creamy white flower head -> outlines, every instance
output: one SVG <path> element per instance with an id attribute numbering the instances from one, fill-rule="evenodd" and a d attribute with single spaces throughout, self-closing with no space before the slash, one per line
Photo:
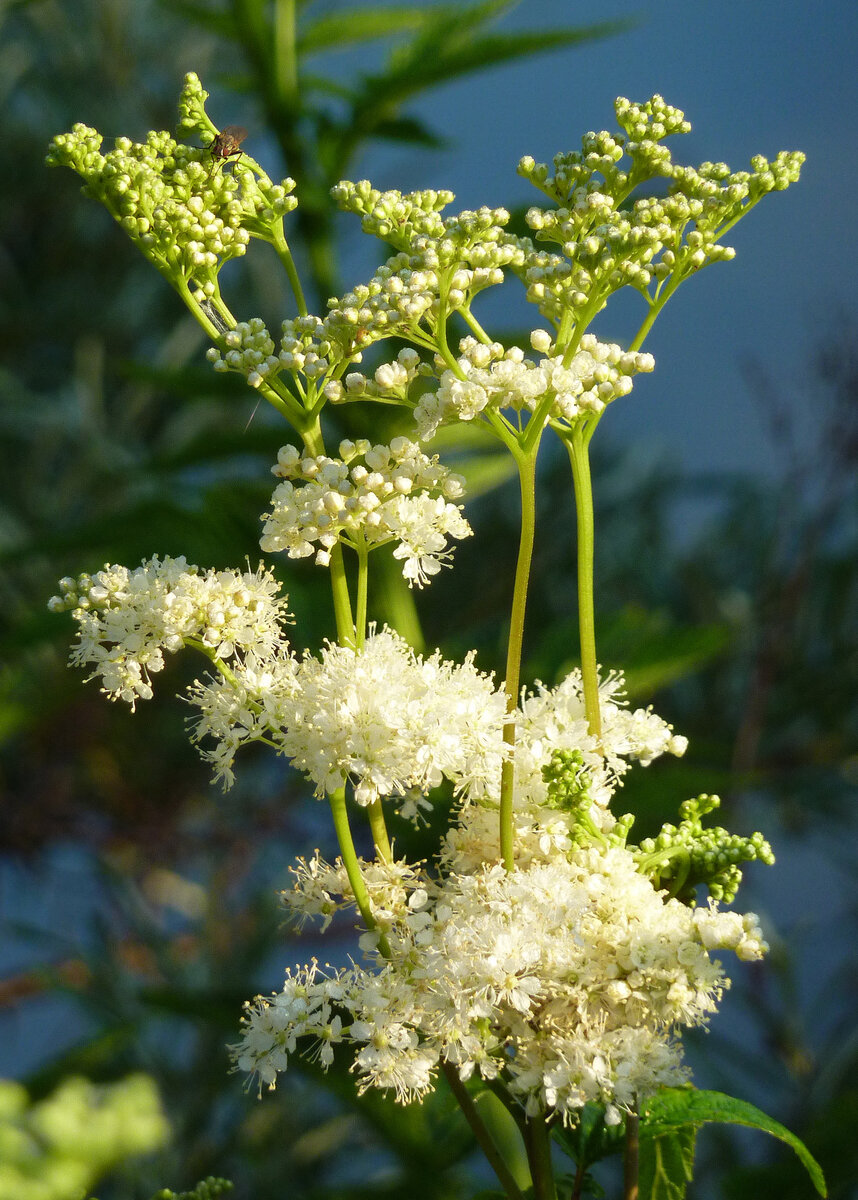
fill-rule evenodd
<path id="1" fill-rule="evenodd" d="M 213 776 L 226 790 L 233 785 L 235 778 L 233 767 L 237 750 L 248 742 L 264 740 L 277 746 L 281 744 L 283 727 L 292 719 L 292 703 L 296 689 L 296 662 L 286 648 L 282 646 L 262 657 L 251 651 L 233 664 L 228 676 L 219 675 L 196 681 L 188 690 L 187 699 L 200 713 L 191 722 L 191 741 L 201 746 L 201 757 L 213 765 Z"/>
<path id="2" fill-rule="evenodd" d="M 279 584 L 262 565 L 256 572 L 201 570 L 181 558 L 150 558 L 133 571 L 121 566 L 108 566 L 93 575 L 60 581 L 63 594 L 51 600 L 53 610 L 71 608 L 80 630 L 70 660 L 73 664 L 94 666 L 90 678 L 101 676 L 103 690 L 113 699 L 124 699 L 134 708 L 137 700 L 152 698 L 151 676 L 164 668 L 164 655 L 191 643 L 223 661 L 252 650 L 261 658 L 286 645 L 282 625 L 286 617 L 286 598 L 278 596 Z"/>
<path id="3" fill-rule="evenodd" d="M 505 1083 L 530 1115 L 554 1113 L 569 1124 L 588 1100 L 622 1109 L 686 1078 L 676 1034 L 684 1027 L 705 1024 L 728 983 L 719 964 L 710 958 L 708 948 L 732 946 L 741 957 L 743 939 L 754 940 L 755 918 L 719 913 L 714 903 L 704 915 L 659 892 L 637 869 L 633 851 L 617 846 L 606 849 L 577 849 L 508 873 L 498 862 L 467 874 L 449 874 L 439 882 L 422 881 L 403 863 L 380 869 L 370 886 L 388 923 L 391 958 L 383 961 L 374 948 L 377 970 L 354 967 L 322 982 L 288 979 L 284 994 L 251 1007 L 243 1042 L 234 1051 L 238 1066 L 271 1081 L 304 1034 L 351 1042 L 356 1051 L 353 1067 L 362 1090 L 370 1086 L 392 1091 L 404 1103 L 424 1095 L 440 1060 L 455 1066 L 463 1080 L 475 1072 L 490 1080 L 503 1073 Z M 332 877 L 340 871 L 325 864 L 299 873 L 299 891 L 307 898 L 314 892 L 333 902 L 346 885 Z M 332 1033 L 332 1009 L 345 1015 Z"/>
<path id="4" fill-rule="evenodd" d="M 294 446 L 282 447 L 273 473 L 285 478 L 273 493 L 271 511 L 265 515 L 261 546 L 267 551 L 285 551 L 291 557 L 305 557 L 314 554 L 319 565 L 329 565 L 331 549 L 340 541 L 359 551 L 395 542 L 395 557 L 404 561 L 403 574 L 409 584 L 422 586 L 450 559 L 447 538 L 463 539 L 473 532 L 455 501 L 463 496 L 464 480 L 441 465 L 437 457 L 426 457 L 417 444 L 399 436 L 388 445 L 372 445 L 366 440 L 340 443 L 340 458 L 301 456 Z"/>
<path id="5" fill-rule="evenodd" d="M 402 796 L 412 787 L 424 793 L 448 778 L 464 794 L 483 789 L 499 773 L 505 751 L 502 736 L 504 697 L 493 686 L 492 678 L 478 671 L 470 654 L 461 665 L 445 661 L 437 651 L 426 660 L 415 653 L 400 636 L 387 629 L 370 635 L 361 651 L 330 644 L 318 658 L 308 656 L 297 666 L 297 686 L 289 727 L 283 731 L 283 750 L 314 783 L 319 797 L 352 780 L 358 802 L 366 805 L 383 796 Z"/>
<path id="6" fill-rule="evenodd" d="M 556 688 L 548 689 L 537 680 L 535 693 L 522 700 L 516 759 L 516 791 L 519 803 L 525 807 L 543 804 L 547 790 L 541 773 L 555 750 L 580 750 L 592 780 L 590 795 L 596 807 L 606 808 L 615 790 L 617 782 L 635 761 L 645 766 L 664 753 L 683 755 L 687 745 L 686 739 L 674 735 L 672 727 L 649 709 L 628 710 L 622 698 L 623 680 L 619 673 L 613 672 L 600 682 L 599 690 L 602 730 L 599 739 L 589 733 L 580 670 L 574 669 Z"/>
<path id="7" fill-rule="evenodd" d="M 440 425 L 454 421 L 471 421 L 488 409 L 534 412 L 545 396 L 554 398 L 545 417 L 571 425 L 583 415 L 602 412 L 608 403 L 632 390 L 632 375 L 655 369 L 652 355 L 625 351 L 616 344 L 599 342 L 593 335 L 584 334 L 578 350 L 567 365 L 562 355 L 532 362 L 518 346 L 505 350 L 500 344 L 487 346 L 470 337 L 462 340 L 456 370 L 448 369 L 441 374 L 438 392 L 425 394 L 417 404 L 414 414 L 420 440 L 430 440 Z M 534 331 L 531 340 L 535 347 L 549 346 L 544 331 Z"/>

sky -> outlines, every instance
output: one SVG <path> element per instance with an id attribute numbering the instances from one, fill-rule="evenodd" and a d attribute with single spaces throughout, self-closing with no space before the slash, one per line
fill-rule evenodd
<path id="1" fill-rule="evenodd" d="M 856 224 L 853 214 L 858 186 L 855 132 L 858 115 L 858 7 L 853 0 L 759 0 L 713 4 L 681 0 L 662 0 L 658 5 L 612 0 L 588 6 L 557 0 L 525 0 L 500 27 L 541 29 L 632 16 L 639 24 L 622 34 L 485 73 L 432 92 L 408 108 L 456 140 L 441 152 L 374 150 L 361 166 L 378 187 L 450 187 L 458 196 L 453 208 L 538 202 L 538 194 L 514 173 L 522 153 L 548 162 L 558 150 L 578 149 L 583 131 L 615 128 L 612 102 L 618 94 L 642 101 L 657 91 L 687 114 L 693 133 L 671 141 L 675 159 L 695 164 L 710 158 L 743 169 L 756 152 L 771 158 L 781 149 L 802 149 L 808 156 L 800 184 L 766 198 L 726 239 L 738 252 L 733 263 L 713 265 L 685 285 L 666 308 L 645 347 L 656 356 L 656 374 L 638 381 L 631 398 L 614 406 L 603 424 L 618 439 L 637 442 L 691 471 L 770 469 L 771 449 L 761 408 L 743 373 L 742 362 L 752 357 L 773 381 L 809 434 L 814 422 L 810 363 L 815 348 L 856 305 Z M 612 301 L 593 328 L 606 339 L 629 337 L 644 313 L 632 294 Z"/>

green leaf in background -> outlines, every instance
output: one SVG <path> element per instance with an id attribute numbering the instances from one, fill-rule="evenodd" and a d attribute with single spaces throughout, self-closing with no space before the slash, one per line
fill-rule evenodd
<path id="1" fill-rule="evenodd" d="M 683 1151 L 683 1143 L 661 1142 L 665 1137 L 676 1136 L 681 1130 L 711 1122 L 741 1125 L 767 1133 L 791 1147 L 806 1169 L 818 1194 L 825 1198 L 828 1194 L 821 1167 L 801 1140 L 784 1126 L 751 1104 L 719 1092 L 698 1090 L 693 1088 L 665 1088 L 647 1103 L 641 1119 L 641 1164 L 658 1149 L 659 1162 L 652 1165 L 660 1169 L 651 1176 L 656 1190 L 641 1193 L 642 1197 L 651 1196 L 660 1200 L 677 1200 L 684 1195 L 684 1183 L 680 1191 L 657 1190 L 670 1171 L 679 1170 L 679 1157 Z M 693 1140 L 690 1160 L 683 1157 L 683 1162 L 693 1162 Z M 670 1174 L 671 1184 L 676 1186 L 676 1175 Z"/>
<path id="2" fill-rule="evenodd" d="M 329 13 L 301 29 L 297 41 L 297 48 L 300 55 L 305 56 L 331 49 L 422 29 L 434 16 L 433 12 L 424 8 L 402 7 L 398 8 L 360 8 L 355 11 L 340 11 Z"/>

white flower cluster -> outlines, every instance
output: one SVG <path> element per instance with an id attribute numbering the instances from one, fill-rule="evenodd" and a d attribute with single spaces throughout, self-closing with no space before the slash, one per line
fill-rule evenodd
<path id="1" fill-rule="evenodd" d="M 287 976 L 283 992 L 247 1005 L 242 1041 L 233 1049 L 236 1066 L 272 1087 L 302 1038 L 309 1039 L 324 1066 L 332 1061 L 334 1044 L 345 1041 L 355 1046 L 354 1068 L 362 1090 L 370 1086 L 393 1091 L 400 1101 L 416 1100 L 431 1088 L 438 1063 L 450 1063 L 465 1080 L 475 1073 L 488 1080 L 500 1078 L 529 1115 L 552 1113 L 571 1123 L 588 1100 L 626 1109 L 663 1087 L 684 1081 L 680 1045 L 673 1037 L 682 1028 L 705 1023 L 727 984 L 720 965 L 708 956 L 712 948 L 740 949 L 746 958 L 763 951 L 754 918 L 719 912 L 713 904 L 701 914 L 661 894 L 637 871 L 631 851 L 615 846 L 606 850 L 584 849 L 508 873 L 498 864 L 436 883 L 396 864 L 367 881 L 371 895 L 380 890 L 378 909 L 392 953 L 387 961 L 377 956 L 374 971 L 356 967 L 320 978 L 315 966 Z M 298 877 L 296 908 L 309 912 L 316 892 L 316 911 L 326 915 L 339 903 L 341 868 L 317 862 Z"/>
<path id="2" fill-rule="evenodd" d="M 80 630 L 70 658 L 73 664 L 94 667 L 89 678 L 101 677 L 103 690 L 112 699 L 124 699 L 133 709 L 138 699 L 152 698 L 152 676 L 164 668 L 164 653 L 174 653 L 188 643 L 223 661 L 249 652 L 266 659 L 284 644 L 282 624 L 286 617 L 286 599 L 278 596 L 279 586 L 269 571 L 261 567 L 255 572 L 200 570 L 182 558 L 155 557 L 133 570 L 110 564 L 94 574 L 60 580 L 61 595 L 53 597 L 48 606 L 54 611 L 72 610 Z"/>
<path id="3" fill-rule="evenodd" d="M 654 370 L 654 359 L 650 354 L 625 352 L 616 344 L 602 343 L 592 335 L 584 334 L 578 350 L 567 364 L 562 356 L 545 357 L 536 363 L 526 358 L 523 350 L 517 346 L 506 350 L 498 343 L 486 345 L 469 336 L 461 341 L 457 370 L 443 371 L 437 392 L 423 395 L 413 412 L 421 440 L 429 440 L 441 424 L 456 420 L 470 422 L 489 409 L 534 412 L 542 399 L 551 393 L 553 401 L 545 419 L 561 421 L 570 425 L 586 413 L 599 413 L 614 399 L 631 391 L 633 374 Z M 553 346 L 548 332 L 537 330 L 530 336 L 534 349 L 549 353 Z"/>
<path id="4" fill-rule="evenodd" d="M 505 704 L 503 694 L 494 688 L 492 678 L 477 671 L 471 654 L 460 665 L 443 660 L 438 652 L 425 659 L 415 653 L 401 637 L 386 628 L 368 637 L 362 651 L 331 644 L 318 659 L 308 655 L 298 666 L 289 722 L 282 732 L 281 749 L 316 785 L 316 794 L 321 796 L 352 780 L 357 801 L 366 805 L 383 796 L 405 796 L 401 809 L 407 817 L 415 811 L 411 789 L 424 794 L 448 778 L 462 794 L 481 793 L 500 775 L 503 753 L 502 730 Z"/>
<path id="5" fill-rule="evenodd" d="M 396 542 L 394 557 L 403 561 L 403 575 L 410 585 L 422 586 L 450 559 L 446 538 L 462 539 L 473 532 L 459 506 L 451 502 L 463 496 L 463 479 L 442 466 L 437 457 L 427 457 L 416 444 L 400 436 L 387 445 L 372 446 L 367 439 L 341 442 L 339 458 L 304 456 L 291 444 L 281 448 L 273 473 L 286 478 L 273 492 L 271 512 L 265 514 L 261 548 L 267 552 L 284 551 L 295 559 L 315 553 L 317 564 L 328 565 L 332 548 L 340 540 L 358 551 Z"/>
<path id="6" fill-rule="evenodd" d="M 377 367 L 371 380 L 358 371 L 349 372 L 345 377 L 345 386 L 338 380 L 332 380 L 325 387 L 325 395 L 332 403 L 341 403 L 348 400 L 385 399 L 407 402 L 408 388 L 421 370 L 421 364 L 418 352 L 409 346 L 401 350 L 393 362 L 381 364 Z"/>
<path id="7" fill-rule="evenodd" d="M 585 711 L 580 670 L 575 669 L 555 689 L 547 689 L 537 680 L 535 693 L 523 696 L 516 720 L 514 814 L 516 862 L 521 865 L 552 860 L 557 854 L 566 854 L 574 848 L 575 816 L 548 806 L 548 785 L 543 773 L 555 752 L 573 750 L 580 754 L 581 769 L 587 773 L 588 817 L 594 829 L 609 833 L 617 828 L 617 820 L 608 807 L 623 777 L 634 761 L 646 767 L 664 752 L 681 757 L 687 748 L 687 738 L 673 733 L 672 727 L 649 709 L 629 710 L 622 702 L 622 677 L 614 672 L 601 682 L 599 691 L 603 730 L 598 738 L 589 732 Z M 495 778 L 484 793 L 470 792 L 474 806 L 463 812 L 447 833 L 441 859 L 449 870 L 468 873 L 497 860 L 499 781 Z"/>

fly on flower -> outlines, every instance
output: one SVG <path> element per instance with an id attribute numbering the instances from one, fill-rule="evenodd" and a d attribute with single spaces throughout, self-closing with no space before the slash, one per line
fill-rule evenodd
<path id="1" fill-rule="evenodd" d="M 246 139 L 248 131 L 244 127 L 236 125 L 229 125 L 217 134 L 211 146 L 212 158 L 224 160 L 241 153 L 240 144 Z"/>
<path id="2" fill-rule="evenodd" d="M 221 165 L 234 156 L 241 154 L 240 144 L 247 136 L 247 131 L 244 127 L 236 125 L 229 125 L 216 134 L 210 148 L 212 159 L 212 166 L 209 178 L 213 175 L 218 165 Z"/>

